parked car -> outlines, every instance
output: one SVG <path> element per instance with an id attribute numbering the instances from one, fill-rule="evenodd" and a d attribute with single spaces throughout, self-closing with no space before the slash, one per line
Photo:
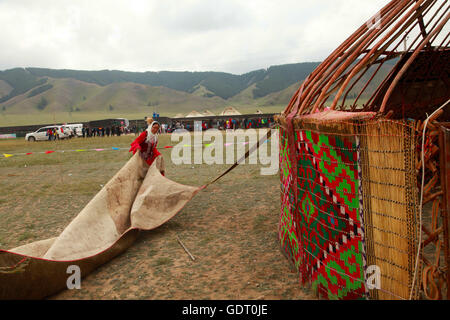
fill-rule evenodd
<path id="1" fill-rule="evenodd" d="M 82 136 L 82 132 L 83 124 L 67 124 L 65 125 L 64 126 L 64 130 L 68 132 L 69 135 L 73 137 L 75 136 L 80 137 Z"/>
<path id="2" fill-rule="evenodd" d="M 63 126 L 58 125 L 60 126 L 48 126 L 40 128 L 34 132 L 26 134 L 25 139 L 26 140 L 32 142 L 42 140 L 47 140 L 49 139 L 47 133 L 48 129 L 52 129 L 55 128 L 57 132 L 57 139 L 64 139 L 69 137 L 70 136 L 68 132 L 64 131 L 64 130 Z"/>

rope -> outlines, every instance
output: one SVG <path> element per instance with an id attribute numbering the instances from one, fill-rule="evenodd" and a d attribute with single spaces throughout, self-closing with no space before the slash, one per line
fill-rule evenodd
<path id="1" fill-rule="evenodd" d="M 244 156 L 243 156 L 239 159 L 228 169 L 223 173 L 213 180 L 205 185 L 201 187 L 201 189 L 205 189 L 210 185 L 216 182 L 224 176 L 226 175 L 234 169 L 248 158 L 250 154 L 251 154 L 255 151 L 267 140 L 271 137 L 272 132 L 271 128 L 270 130 L 268 130 L 266 135 L 262 138 L 246 152 Z"/>
<path id="2" fill-rule="evenodd" d="M 422 225 L 423 203 L 424 190 L 425 178 L 425 155 L 424 151 L 425 147 L 425 139 L 426 131 L 429 119 L 433 117 L 437 113 L 450 103 L 450 98 L 448 101 L 436 110 L 425 120 L 423 129 L 422 140 L 421 152 L 422 172 L 422 177 L 420 197 L 419 223 L 419 230 L 422 230 Z M 415 265 L 414 275 L 410 295 L 410 301 L 413 295 L 415 283 L 417 275 L 419 261 L 422 241 L 422 231 L 419 232 L 419 237 L 417 253 Z"/>
<path id="3" fill-rule="evenodd" d="M 63 153 L 74 152 L 86 152 L 97 151 L 95 152 L 118 151 L 129 150 L 129 146 L 121 146 L 119 147 L 104 147 L 85 149 L 61 150 L 34 151 L 26 153 L 22 152 L 23 153 L 6 153 L 0 154 L 0 160 L 9 158 L 5 156 L 8 156 L 21 156 L 39 154 Z M 202 144 L 183 145 L 183 148 L 199 147 L 200 146 L 211 147 L 212 143 L 204 143 Z M 155 149 L 162 150 L 174 148 L 174 146 L 166 145 L 168 146 L 158 147 Z M 224 144 L 225 147 L 228 147 L 232 145 L 236 145 L 239 144 L 234 142 L 229 144 Z M 1 157 L 2 154 L 4 155 L 4 157 Z"/>

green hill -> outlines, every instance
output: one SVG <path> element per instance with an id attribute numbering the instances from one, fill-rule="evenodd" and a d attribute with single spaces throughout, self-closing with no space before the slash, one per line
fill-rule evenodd
<path id="1" fill-rule="evenodd" d="M 15 69 L 7 70 L 0 73 L 0 79 L 6 82 L 12 89 L 7 95 L 0 98 L 0 103 L 4 102 L 31 89 L 44 84 L 48 80 L 44 77 L 39 77 L 30 73 L 27 69 L 17 68 Z"/>
<path id="2" fill-rule="evenodd" d="M 300 64 L 290 64 L 279 66 L 275 66 L 271 67 L 267 70 L 266 75 L 262 80 L 257 82 L 254 90 L 253 91 L 254 98 L 264 97 L 271 93 L 280 91 L 288 87 L 297 82 L 306 78 L 320 63 L 302 63 Z"/>
<path id="3" fill-rule="evenodd" d="M 282 90 L 296 82 L 303 80 L 319 63 L 300 63 L 280 66 L 273 66 L 266 70 L 259 70 L 240 75 L 218 72 L 129 72 L 112 70 L 94 71 L 64 70 L 59 70 L 40 68 L 13 69 L 0 72 L 0 80 L 6 81 L 13 89 L 9 97 L 4 97 L 3 102 L 16 95 L 21 94 L 37 86 L 45 83 L 46 78 L 61 79 L 70 78 L 89 83 L 105 86 L 115 83 L 124 83 L 129 82 L 153 86 L 163 86 L 174 90 L 192 93 L 200 86 L 204 87 L 209 97 L 213 95 L 226 99 L 233 97 L 253 84 L 257 84 L 254 91 L 254 98 L 263 97 L 270 93 Z"/>
<path id="4" fill-rule="evenodd" d="M 0 105 L 0 126 L 33 123 L 45 123 L 54 121 L 63 122 L 83 121 L 98 118 L 108 117 L 113 114 L 119 116 L 125 116 L 136 118 L 151 114 L 156 111 L 162 115 L 172 116 L 178 113 L 187 113 L 193 110 L 202 111 L 209 109 L 215 111 L 222 110 L 226 104 L 224 100 L 216 96 L 209 98 L 163 87 L 155 87 L 134 83 L 114 83 L 104 86 L 72 79 L 56 79 L 48 78 L 49 89 L 30 97 L 30 93 L 33 89 L 12 98 Z"/>
<path id="5" fill-rule="evenodd" d="M 6 81 L 2 80 L 0 80 L 0 98 L 1 98 L 8 95 L 13 89 Z"/>

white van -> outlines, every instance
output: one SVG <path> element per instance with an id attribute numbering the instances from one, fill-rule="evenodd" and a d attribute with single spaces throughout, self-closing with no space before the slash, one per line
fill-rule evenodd
<path id="1" fill-rule="evenodd" d="M 69 135 L 73 136 L 80 137 L 82 136 L 82 132 L 83 124 L 68 124 L 64 125 L 64 130 L 66 130 L 66 127 L 69 134 Z"/>

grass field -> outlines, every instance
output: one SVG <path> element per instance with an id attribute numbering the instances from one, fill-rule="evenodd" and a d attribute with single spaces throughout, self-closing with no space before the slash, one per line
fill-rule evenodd
<path id="1" fill-rule="evenodd" d="M 280 251 L 277 234 L 280 205 L 279 176 L 260 176 L 260 165 L 241 165 L 218 182 L 200 193 L 173 219 L 156 230 L 141 233 L 138 239 L 132 247 L 82 280 L 82 290 L 65 290 L 50 299 L 315 299 L 307 292 L 300 288 L 298 275 Z M 57 236 L 131 156 L 126 150 L 114 151 L 112 147 L 127 148 L 135 135 L 116 137 L 79 139 L 64 141 L 31 143 L 18 139 L 0 141 L 0 248 L 9 249 L 35 241 Z M 230 165 L 185 165 L 175 166 L 170 159 L 171 149 L 162 149 L 166 164 L 166 177 L 180 183 L 197 186 L 203 185 L 224 171 Z M 6 158 L 1 155 L 52 150 L 70 150 L 103 148 L 109 150 L 98 152 L 60 152 L 45 154 L 18 155 Z M 192 261 L 176 240 L 177 235 L 197 260 Z M 158 146 L 173 145 L 168 135 L 162 135 Z"/>

